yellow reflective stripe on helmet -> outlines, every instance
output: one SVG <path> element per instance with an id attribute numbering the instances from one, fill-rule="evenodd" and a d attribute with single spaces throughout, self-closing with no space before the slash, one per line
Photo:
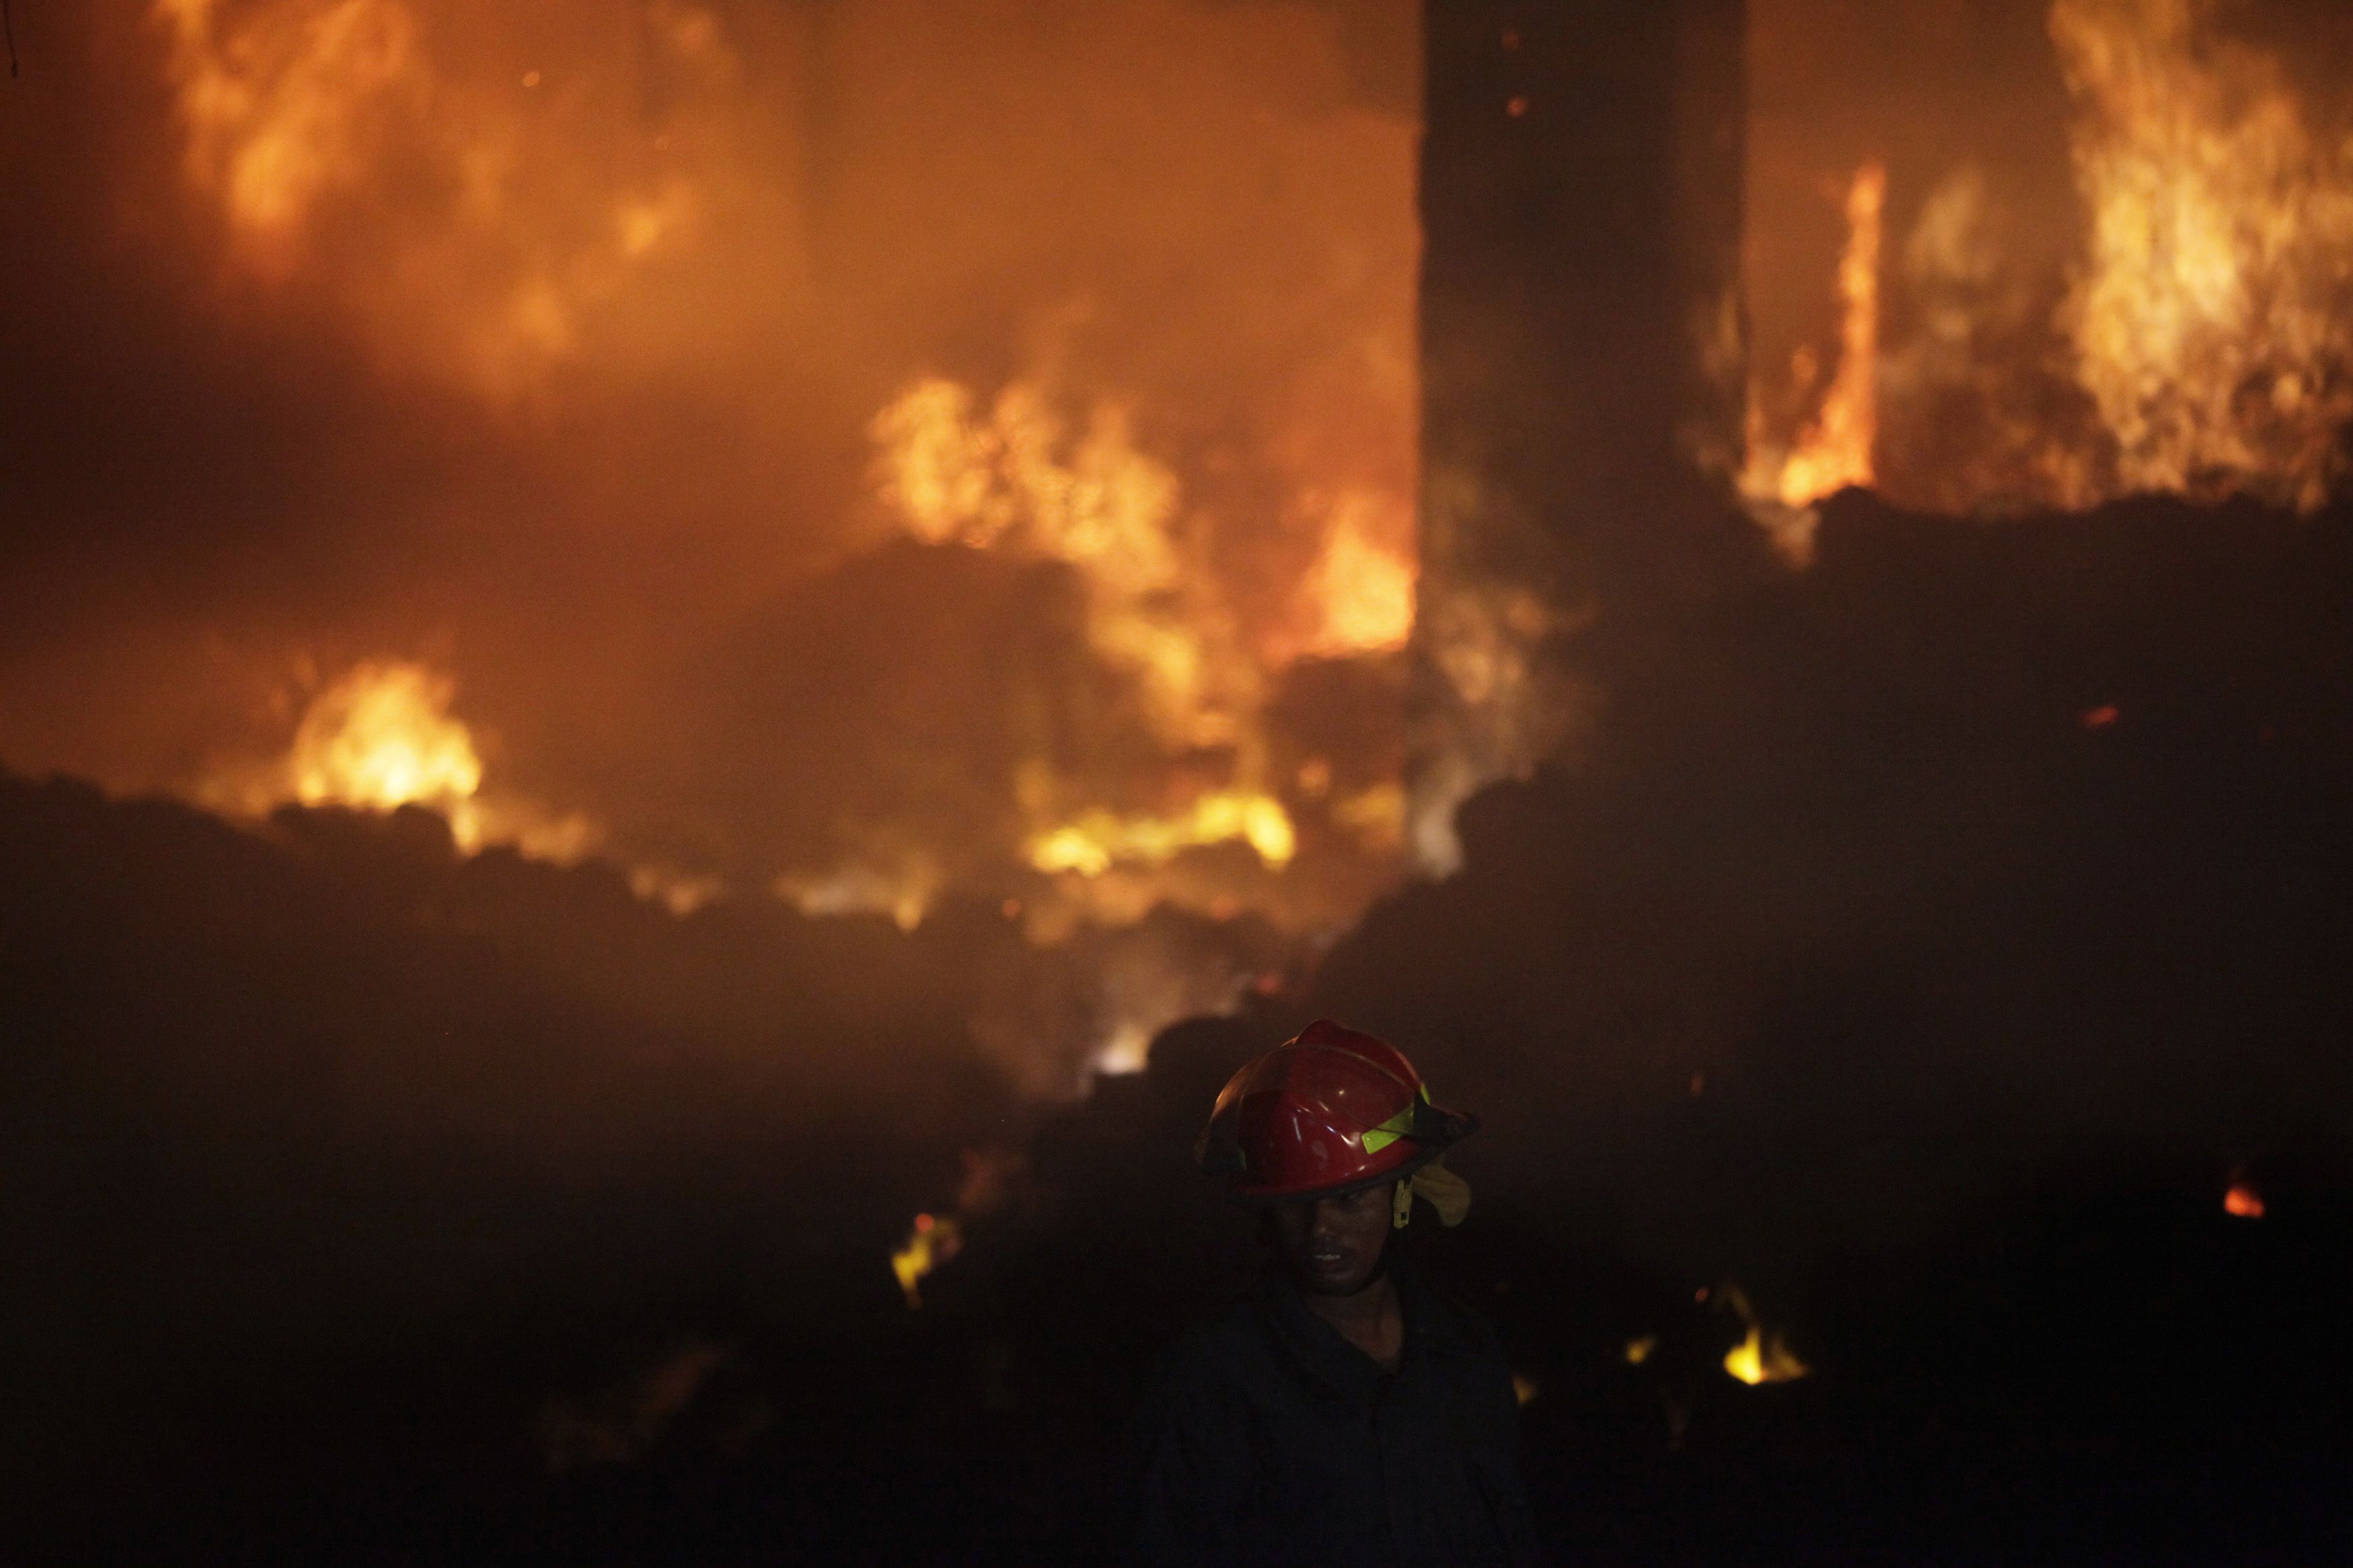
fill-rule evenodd
<path id="1" fill-rule="evenodd" d="M 1366 1153 L 1377 1153 L 1409 1133 L 1412 1123 L 1411 1108 L 1409 1104 L 1375 1128 L 1367 1131 L 1362 1135 L 1361 1144 Z"/>

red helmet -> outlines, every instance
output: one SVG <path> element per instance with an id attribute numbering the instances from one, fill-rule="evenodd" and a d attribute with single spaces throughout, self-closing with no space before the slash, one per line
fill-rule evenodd
<path id="1" fill-rule="evenodd" d="M 1232 1192 L 1247 1200 L 1275 1201 L 1318 1197 L 1403 1177 L 1477 1128 L 1475 1118 L 1435 1106 L 1412 1064 L 1390 1044 L 1324 1019 L 1242 1067 L 1221 1090 L 1195 1153 L 1204 1170 L 1230 1176 Z"/>

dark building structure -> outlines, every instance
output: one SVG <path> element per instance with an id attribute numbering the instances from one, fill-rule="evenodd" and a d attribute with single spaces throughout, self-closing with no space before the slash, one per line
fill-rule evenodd
<path id="1" fill-rule="evenodd" d="M 1740 281 L 1745 0 L 1623 0 L 1570 6 L 1491 0 L 1430 0 L 1425 10 L 1426 126 L 1421 162 L 1422 639 L 1413 831 L 1424 865 L 1444 867 L 1451 854 L 1451 808 L 1478 785 L 1572 748 L 1590 700 L 1587 663 L 1597 646 L 1640 642 L 1670 609 L 1757 556 L 1757 541 L 1733 504 L 1745 380 Z"/>

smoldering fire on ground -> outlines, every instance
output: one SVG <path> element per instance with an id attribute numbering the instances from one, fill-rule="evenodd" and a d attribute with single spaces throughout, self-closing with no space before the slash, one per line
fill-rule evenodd
<path id="1" fill-rule="evenodd" d="M 1460 597 L 1414 540 L 1414 15 L 1407 5 L 688 5 L 459 6 L 419 0 L 168 0 L 27 16 L 0 153 L 29 222 L 3 231 L 16 470 L 0 756 L 99 782 L 0 780 L 6 1245 L 7 1442 L 53 1555 L 149 1560 L 201 1547 L 344 1560 L 1084 1559 L 1117 1534 L 1116 1427 L 1150 1350 L 1248 1270 L 1249 1227 L 1194 1186 L 1182 1156 L 1224 1071 L 1319 1011 L 1392 1033 L 1491 1129 L 1464 1156 L 1483 1210 L 1472 1234 L 1415 1246 L 1507 1330 L 1546 1521 L 1600 1561 L 2002 1555 L 2001 1536 L 2085 1531 L 2084 1562 L 2315 1556 L 2343 1474 L 2345 1144 L 2347 686 L 2343 108 L 2314 66 L 2348 41 L 2292 5 L 2230 14 L 2164 0 L 1747 5 L 1746 342 L 1714 360 L 1742 411 L 1692 465 L 1778 546 L 1639 628 L 1592 583 Z M 1450 774 L 1447 878 L 1405 881 L 1409 695 L 1508 706 L 1565 652 L 1579 705 L 1502 727 L 1567 743 Z M 1559 18 L 1498 8 L 1478 47 L 1507 90 L 1430 107 L 1541 139 L 1556 110 L 1531 66 Z"/>

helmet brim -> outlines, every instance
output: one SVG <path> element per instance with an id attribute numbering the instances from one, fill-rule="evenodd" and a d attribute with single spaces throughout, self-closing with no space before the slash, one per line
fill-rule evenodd
<path id="1" fill-rule="evenodd" d="M 1478 1118 L 1468 1113 L 1440 1110 L 1425 1101 L 1420 1105 L 1433 1114 L 1432 1137 L 1400 1140 L 1415 1143 L 1414 1151 L 1405 1159 L 1377 1173 L 1334 1184 L 1306 1189 L 1275 1191 L 1253 1190 L 1226 1173 L 1227 1195 L 1249 1207 L 1268 1207 L 1343 1196 L 1404 1180 L 1479 1130 Z"/>

